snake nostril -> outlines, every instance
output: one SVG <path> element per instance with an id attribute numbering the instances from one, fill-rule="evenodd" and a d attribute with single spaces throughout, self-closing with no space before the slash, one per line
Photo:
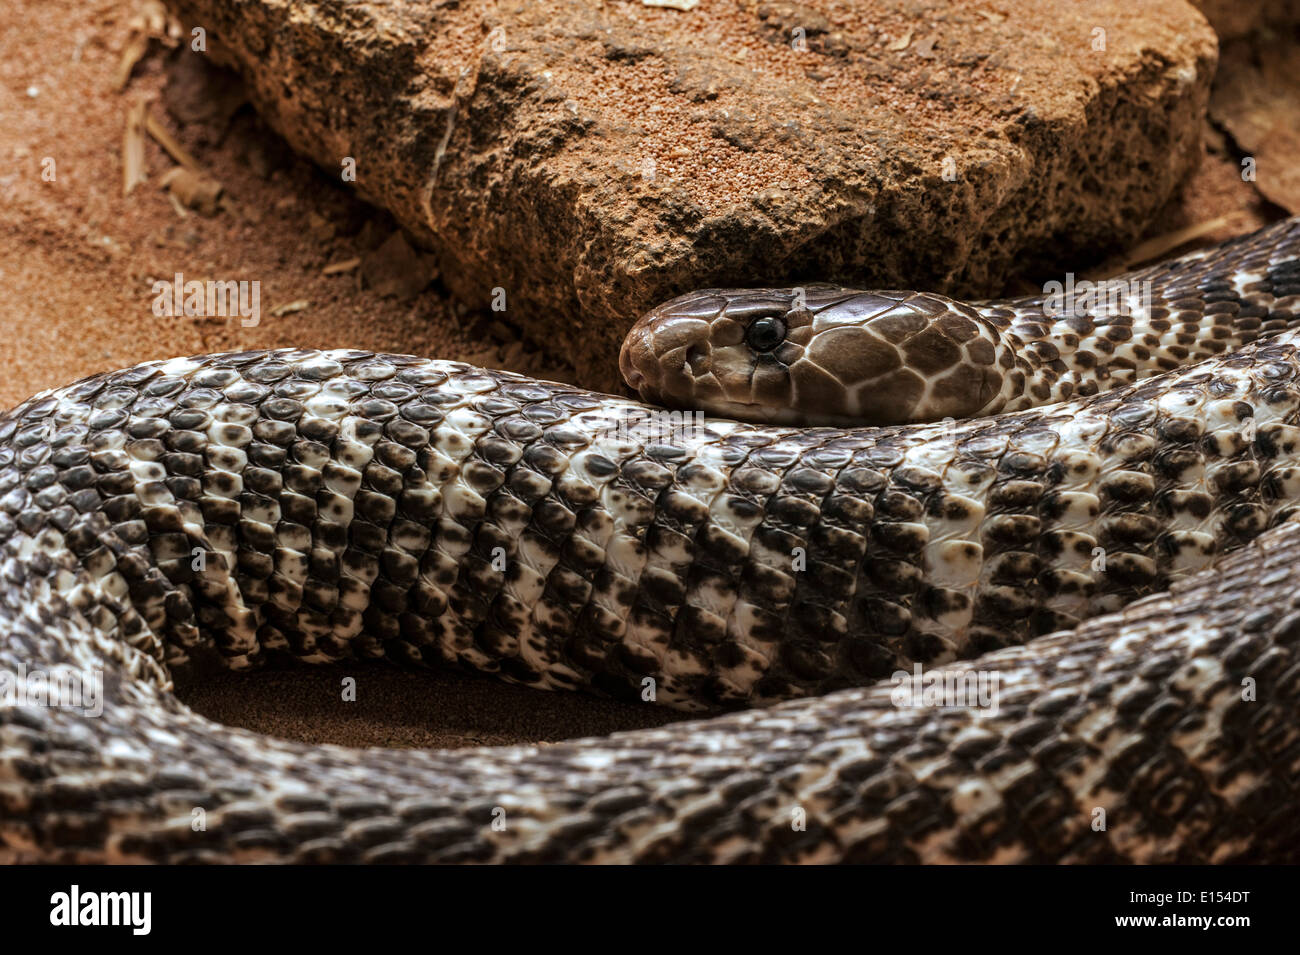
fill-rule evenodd
<path id="1" fill-rule="evenodd" d="M 693 375 L 698 378 L 708 370 L 709 354 L 709 348 L 697 344 L 689 347 L 686 353 L 686 363 Z"/>

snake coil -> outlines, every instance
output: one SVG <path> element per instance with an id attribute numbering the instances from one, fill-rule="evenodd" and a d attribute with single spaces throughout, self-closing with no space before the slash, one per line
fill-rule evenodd
<path id="1" fill-rule="evenodd" d="M 662 400 L 772 421 L 748 424 L 708 416 L 702 429 L 665 438 L 649 409 L 633 401 L 450 362 L 348 351 L 261 351 L 149 362 L 38 395 L 0 418 L 0 676 L 26 702 L 0 707 L 0 861 L 1293 861 L 1300 841 L 1300 599 L 1297 595 L 1300 483 L 1300 223 L 1295 220 L 1130 277 L 1157 291 L 1122 317 L 1083 307 L 1046 317 L 1044 299 L 965 305 L 935 296 L 830 289 L 698 293 L 662 307 L 638 325 L 623 354 L 630 382 Z M 175 699 L 170 674 L 205 660 L 246 668 L 274 655 L 312 662 L 365 658 L 465 665 L 532 686 L 638 696 L 649 679 L 660 703 L 726 714 L 602 739 L 452 752 L 359 750 L 285 742 L 208 722 Z M 979 705 L 913 705 L 897 676 L 942 678 L 973 668 L 997 693 Z M 32 688 L 67 686 L 102 677 L 102 713 L 40 703 Z M 838 426 L 798 427 L 788 419 L 811 408 Z"/>

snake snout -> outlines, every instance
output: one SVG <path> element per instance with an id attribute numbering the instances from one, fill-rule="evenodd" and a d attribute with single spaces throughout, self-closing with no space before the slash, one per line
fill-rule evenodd
<path id="1" fill-rule="evenodd" d="M 645 401 L 677 407 L 696 407 L 698 402 L 708 399 L 710 355 L 714 331 L 713 319 L 726 307 L 717 294 L 705 291 L 682 296 L 660 306 L 643 316 L 627 334 L 620 352 L 620 370 L 626 384 Z"/>
<path id="2" fill-rule="evenodd" d="M 627 335 L 620 354 L 620 367 L 625 381 L 643 400 L 671 407 L 698 410 L 746 421 L 796 423 L 810 420 L 804 412 L 793 405 L 788 371 L 784 359 L 790 357 L 790 335 L 801 325 L 801 290 L 708 289 L 681 296 L 661 305 L 642 317 Z"/>

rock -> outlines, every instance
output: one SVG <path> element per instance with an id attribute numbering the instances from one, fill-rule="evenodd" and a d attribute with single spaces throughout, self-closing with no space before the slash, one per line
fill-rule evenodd
<path id="1" fill-rule="evenodd" d="M 956 7 L 943 0 L 868 0 L 842 5 L 718 0 L 686 12 L 636 3 L 506 0 L 496 4 L 346 3 L 336 0 L 169 0 L 184 21 L 207 28 L 210 50 L 241 70 L 251 99 L 292 145 L 341 179 L 353 159 L 357 188 L 439 255 L 445 282 L 463 301 L 484 308 L 504 288 L 512 324 L 571 360 L 585 384 L 614 387 L 618 343 L 640 312 L 693 286 L 827 280 L 974 294 L 998 292 L 1011 268 L 1052 276 L 1136 235 L 1199 156 L 1199 138 L 1216 51 L 1214 33 L 1184 0 L 1004 1 L 989 9 Z"/>
<path id="2" fill-rule="evenodd" d="M 1266 25 L 1281 26 L 1300 23 L 1300 3 L 1295 0 L 1190 0 L 1201 11 L 1222 41 L 1226 41 L 1247 36 Z"/>
<path id="3" fill-rule="evenodd" d="M 376 216 L 366 219 L 358 233 L 355 242 L 356 246 L 364 252 L 375 249 L 385 241 L 386 237 L 390 235 L 395 227 L 393 220 L 385 214 L 381 213 Z"/>
<path id="4" fill-rule="evenodd" d="M 295 159 L 291 150 L 279 134 L 267 128 L 250 109 L 235 114 L 230 132 L 236 153 L 255 175 L 263 179 L 268 179 L 278 170 L 291 166 Z"/>
<path id="5" fill-rule="evenodd" d="M 362 255 L 362 275 L 367 285 L 383 296 L 405 301 L 415 298 L 434 278 L 429 266 L 410 245 L 400 231 L 394 233 L 377 249 Z"/>
<path id="6" fill-rule="evenodd" d="M 1246 154 L 1242 175 L 1267 199 L 1293 214 L 1300 213 L 1300 169 L 1294 160 L 1300 153 L 1300 43 L 1296 36 L 1276 34 L 1266 39 L 1230 41 L 1224 47 L 1220 70 L 1214 86 L 1210 109 L 1212 119 L 1229 133 L 1241 151 Z"/>
<path id="7" fill-rule="evenodd" d="M 168 113 L 181 125 L 209 125 L 219 134 L 246 99 L 242 85 L 236 75 L 214 66 L 209 57 L 192 54 L 187 48 L 172 59 L 167 65 L 167 84 L 164 90 L 163 100 Z"/>

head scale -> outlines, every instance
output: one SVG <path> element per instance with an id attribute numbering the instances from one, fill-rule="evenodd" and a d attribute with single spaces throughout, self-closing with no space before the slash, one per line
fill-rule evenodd
<path id="1" fill-rule="evenodd" d="M 629 332 L 620 354 L 620 367 L 627 384 L 649 402 L 752 421 L 805 425 L 876 425 L 958 418 L 997 411 L 1010 384 L 1011 353 L 995 327 L 969 306 L 939 296 L 900 292 L 869 292 L 820 285 L 788 289 L 734 290 L 709 289 L 681 296 L 649 312 Z"/>

